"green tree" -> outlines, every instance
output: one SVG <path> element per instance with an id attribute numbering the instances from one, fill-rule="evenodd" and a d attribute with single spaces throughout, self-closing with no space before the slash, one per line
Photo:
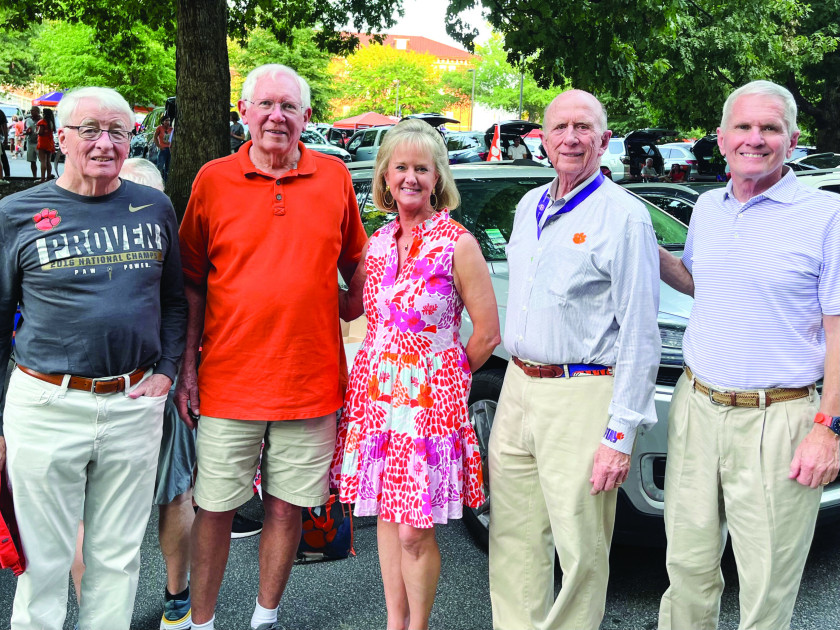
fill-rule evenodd
<path id="1" fill-rule="evenodd" d="M 247 75 L 253 68 L 268 63 L 279 63 L 293 68 L 309 83 L 311 91 L 311 100 L 314 120 L 324 120 L 329 114 L 329 102 L 336 92 L 328 67 L 331 59 L 331 54 L 318 46 L 315 40 L 316 32 L 312 29 L 299 28 L 295 30 L 293 42 L 282 43 L 267 29 L 258 27 L 250 31 L 245 45 L 240 45 L 234 41 L 229 42 L 229 56 L 231 69 L 235 72 L 236 80 L 232 75 L 231 90 L 231 102 L 236 103 L 240 96 L 242 83 Z"/>
<path id="2" fill-rule="evenodd" d="M 476 71 L 476 101 L 494 108 L 500 108 L 510 111 L 518 111 L 520 94 L 520 79 L 522 75 L 518 61 L 515 65 L 511 64 L 502 36 L 498 33 L 493 33 L 485 45 L 477 47 L 476 53 L 480 58 Z M 526 70 L 524 74 L 522 106 L 523 117 L 535 122 L 540 122 L 545 108 L 560 89 L 544 89 L 539 86 L 530 72 Z"/>
<path id="3" fill-rule="evenodd" d="M 111 60 L 96 43 L 93 29 L 85 25 L 54 21 L 48 21 L 32 41 L 32 45 L 38 56 L 41 71 L 39 79 L 43 83 L 67 89 L 89 85 L 109 86 L 120 92 L 131 104 L 150 105 L 164 102 L 166 98 L 175 93 L 175 57 L 173 48 L 164 48 L 160 36 L 141 24 L 135 24 L 133 31 L 141 43 L 130 51 L 130 59 Z"/>
<path id="4" fill-rule="evenodd" d="M 332 68 L 338 93 L 338 104 L 351 106 L 347 116 L 372 111 L 389 115 L 395 114 L 398 105 L 401 114 L 435 111 L 441 111 L 464 96 L 447 90 L 441 82 L 441 73 L 435 65 L 436 59 L 431 55 L 399 50 L 375 43 L 357 50 L 345 60 L 340 59 L 333 63 Z"/>
<path id="5" fill-rule="evenodd" d="M 25 86 L 32 81 L 37 71 L 35 54 L 31 46 L 31 41 L 37 30 L 37 26 L 29 26 L 22 29 L 16 29 L 0 26 L 0 85 L 6 85 Z M 0 9 L 0 25 L 7 15 L 6 11 Z"/>
<path id="6" fill-rule="evenodd" d="M 818 148 L 840 150 L 840 85 L 837 80 L 840 63 L 838 48 L 840 0 L 743 0 L 735 4 L 713 0 L 609 0 L 576 2 L 560 0 L 550 3 L 533 0 L 450 0 L 449 18 L 480 1 L 488 10 L 489 23 L 502 33 L 511 56 L 526 55 L 526 64 L 541 85 L 561 84 L 565 78 L 576 87 L 622 99 L 636 96 L 684 127 L 701 127 L 712 131 L 718 124 L 723 100 L 732 89 L 752 79 L 766 78 L 789 86 L 802 111 L 815 127 Z M 474 37 L 458 19 L 451 19 L 447 28 L 451 34 L 469 46 Z"/>
<path id="7" fill-rule="evenodd" d="M 0 11 L 9 10 L 0 23 L 0 27 L 22 28 L 51 19 L 85 24 L 93 29 L 95 40 L 111 60 L 130 60 L 133 48 L 141 44 L 140 38 L 132 29 L 137 22 L 163 34 L 165 44 L 176 44 L 176 92 L 179 113 L 172 149 L 172 164 L 166 189 L 179 215 L 185 210 L 194 177 L 203 164 L 229 152 L 228 123 L 229 119 L 230 79 L 227 40 L 229 36 L 242 43 L 251 29 L 260 26 L 267 28 L 281 43 L 293 42 L 296 27 L 318 27 L 314 40 L 318 46 L 333 53 L 347 53 L 355 48 L 358 39 L 341 34 L 345 24 L 350 24 L 356 31 L 369 33 L 372 29 L 392 25 L 394 8 L 401 10 L 401 0 L 334 0 L 330 2 L 311 2 L 307 0 L 134 0 L 128 3 L 108 0 L 0 0 Z"/>

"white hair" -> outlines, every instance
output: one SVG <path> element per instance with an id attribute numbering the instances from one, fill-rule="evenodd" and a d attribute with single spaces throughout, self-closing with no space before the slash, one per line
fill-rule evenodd
<path id="1" fill-rule="evenodd" d="M 311 99 L 310 88 L 306 80 L 290 67 L 280 64 L 265 64 L 252 70 L 247 76 L 242 88 L 241 99 L 248 101 L 252 99 L 256 85 L 259 79 L 267 76 L 272 78 L 285 75 L 292 78 L 297 81 L 300 90 L 302 110 L 310 109 Z"/>
<path id="2" fill-rule="evenodd" d="M 780 100 L 783 106 L 783 116 L 789 137 L 798 131 L 797 120 L 797 105 L 791 92 L 784 87 L 766 80 L 756 80 L 739 87 L 730 94 L 724 104 L 720 127 L 725 130 L 736 100 L 742 96 L 757 95 L 774 97 Z"/>
<path id="3" fill-rule="evenodd" d="M 120 172 L 120 177 L 124 179 L 162 191 L 164 190 L 164 184 L 162 176 L 157 167 L 150 161 L 144 158 L 138 157 L 126 159 L 124 162 Z"/>
<path id="4" fill-rule="evenodd" d="M 64 95 L 58 105 L 56 112 L 58 119 L 62 125 L 73 124 L 73 117 L 80 102 L 84 99 L 89 99 L 97 102 L 101 111 L 116 112 L 125 116 L 129 129 L 131 128 L 134 117 L 134 113 L 128 102 L 117 91 L 110 88 L 96 87 L 83 87 L 72 90 Z"/>

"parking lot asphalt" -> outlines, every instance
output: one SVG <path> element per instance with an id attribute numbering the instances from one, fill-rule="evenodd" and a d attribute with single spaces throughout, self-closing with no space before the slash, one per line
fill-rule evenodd
<path id="1" fill-rule="evenodd" d="M 341 561 L 295 566 L 280 613 L 280 622 L 289 630 L 384 630 L 386 618 L 376 550 L 376 526 L 373 517 L 354 520 L 356 556 Z M 430 626 L 434 630 L 490 630 L 492 626 L 488 585 L 486 552 L 477 546 L 460 521 L 438 528 L 437 536 L 442 552 L 442 573 Z M 614 546 L 611 559 L 611 578 L 602 630 L 655 630 L 659 599 L 668 584 L 664 563 L 664 549 Z M 831 630 L 840 628 L 840 538 L 833 527 L 818 530 L 811 550 L 791 626 L 797 630 Z M 216 627 L 222 630 L 247 630 L 258 583 L 257 556 L 259 536 L 232 541 L 230 558 L 216 614 Z M 158 630 L 161 611 L 164 568 L 157 544 L 157 516 L 154 510 L 143 546 L 140 581 L 131 630 Z M 734 630 L 738 625 L 737 576 L 731 552 L 727 551 L 722 562 L 726 584 L 721 615 L 720 630 Z M 0 571 L 0 628 L 8 628 L 16 579 L 9 570 Z M 246 516 L 261 516 L 261 506 L 256 498 L 246 506 Z M 78 612 L 72 603 L 64 628 L 72 630 Z"/>

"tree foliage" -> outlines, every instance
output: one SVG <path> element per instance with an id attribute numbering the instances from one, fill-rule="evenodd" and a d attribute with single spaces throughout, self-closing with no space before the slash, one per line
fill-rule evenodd
<path id="1" fill-rule="evenodd" d="M 510 61 L 526 54 L 528 67 L 541 85 L 561 84 L 565 78 L 576 87 L 624 100 L 634 95 L 686 127 L 695 126 L 713 130 L 718 122 L 723 101 L 732 89 L 752 79 L 766 78 L 788 86 L 796 97 L 801 111 L 815 124 L 818 147 L 840 149 L 840 86 L 837 81 L 840 59 L 838 51 L 840 0 L 743 0 L 733 3 L 710 0 L 559 0 L 549 3 L 533 0 L 450 0 L 448 16 L 480 2 L 488 11 L 490 24 L 503 34 Z M 448 27 L 449 33 L 469 45 L 472 36 L 455 20 Z"/>
<path id="2" fill-rule="evenodd" d="M 348 116 L 370 111 L 391 115 L 396 114 L 398 104 L 401 115 L 413 113 L 445 110 L 449 105 L 463 98 L 463 94 L 441 88 L 441 72 L 435 65 L 436 59 L 431 55 L 396 49 L 374 43 L 360 49 L 345 59 L 336 59 L 331 66 L 338 94 L 333 106 L 349 105 Z M 337 112 L 338 117 L 346 114 L 343 110 Z"/>
<path id="3" fill-rule="evenodd" d="M 132 31 L 141 43 L 130 51 L 130 60 L 113 60 L 107 57 L 95 39 L 93 29 L 87 25 L 55 21 L 48 21 L 32 41 L 32 47 L 37 52 L 41 71 L 39 79 L 43 83 L 65 89 L 91 85 L 112 87 L 121 93 L 131 104 L 150 105 L 162 103 L 175 92 L 175 55 L 173 49 L 164 47 L 160 35 L 141 24 L 135 24 Z"/>
<path id="4" fill-rule="evenodd" d="M 231 82 L 231 102 L 235 104 L 241 94 L 242 83 L 249 72 L 256 67 L 268 63 L 279 63 L 295 69 L 309 84 L 311 91 L 311 102 L 314 120 L 325 119 L 329 114 L 329 102 L 336 92 L 328 67 L 332 56 L 316 44 L 316 32 L 312 29 L 296 29 L 291 43 L 281 43 L 268 29 L 257 27 L 250 32 L 244 45 L 230 40 L 228 47 L 232 73 Z"/>
<path id="5" fill-rule="evenodd" d="M 36 57 L 30 43 L 37 30 L 37 26 L 31 26 L 20 29 L 0 26 L 0 85 L 7 85 L 24 86 L 31 82 L 37 71 Z M 5 10 L 0 9 L 0 24 L 2 24 L 7 13 Z"/>
<path id="6" fill-rule="evenodd" d="M 500 108 L 510 111 L 518 111 L 520 91 L 521 64 L 512 65 L 505 50 L 502 36 L 498 33 L 493 33 L 486 44 L 477 47 L 476 53 L 480 58 L 476 70 L 476 101 L 494 108 Z M 546 89 L 539 86 L 530 71 L 525 70 L 524 74 L 522 107 L 523 117 L 531 121 L 540 122 L 545 108 L 561 88 Z"/>
<path id="7" fill-rule="evenodd" d="M 231 94 L 227 40 L 228 36 L 245 44 L 249 31 L 257 27 L 267 28 L 281 43 L 292 43 L 297 27 L 319 27 L 313 39 L 318 46 L 335 54 L 354 50 L 358 39 L 343 35 L 340 30 L 348 23 L 361 33 L 392 25 L 394 8 L 401 11 L 401 0 L 332 0 L 328 2 L 311 2 L 307 0 L 133 0 L 127 3 L 108 0 L 0 0 L 0 26 L 21 29 L 46 20 L 60 20 L 84 24 L 93 29 L 95 41 L 112 61 L 131 61 L 132 50 L 141 43 L 141 37 L 132 29 L 138 22 L 162 34 L 164 45 L 176 44 L 176 93 L 179 111 L 172 151 L 172 166 L 166 188 L 180 216 L 185 209 L 192 181 L 201 166 L 210 160 L 224 155 L 229 146 L 227 114 Z"/>

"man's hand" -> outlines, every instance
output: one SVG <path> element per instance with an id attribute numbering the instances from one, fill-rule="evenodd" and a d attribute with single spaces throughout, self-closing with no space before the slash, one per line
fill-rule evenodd
<path id="1" fill-rule="evenodd" d="M 592 485 L 591 496 L 618 488 L 627 478 L 630 466 L 630 455 L 625 454 L 604 445 L 600 444 L 595 454 L 592 475 L 590 479 Z"/>
<path id="2" fill-rule="evenodd" d="M 802 485 L 816 488 L 821 485 L 826 485 L 836 478 L 840 467 L 840 442 L 837 435 L 825 426 L 816 424 L 797 448 L 791 464 L 789 478 L 794 479 Z"/>
<path id="3" fill-rule="evenodd" d="M 0 436 L 0 470 L 4 469 L 5 464 L 6 454 L 6 445 L 4 436 Z"/>
<path id="4" fill-rule="evenodd" d="M 139 385 L 127 395 L 135 399 L 142 396 L 155 397 L 166 395 L 171 387 L 172 381 L 170 378 L 162 374 L 153 374 Z"/>
<path id="5" fill-rule="evenodd" d="M 195 368 L 188 368 L 185 361 L 182 366 L 176 386 L 174 398 L 176 407 L 181 420 L 191 429 L 195 429 L 196 421 L 200 415 L 199 400 L 199 393 L 197 383 L 197 373 Z"/>

